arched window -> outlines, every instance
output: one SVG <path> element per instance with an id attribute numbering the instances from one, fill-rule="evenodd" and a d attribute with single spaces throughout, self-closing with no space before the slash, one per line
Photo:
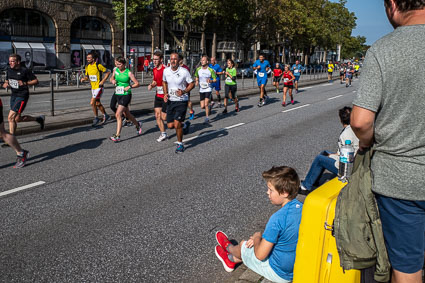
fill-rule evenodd
<path id="1" fill-rule="evenodd" d="M 111 29 L 109 24 L 101 19 L 95 17 L 85 16 L 84 17 L 80 17 L 74 20 L 71 26 L 71 39 L 87 39 L 108 40 L 112 39 Z"/>
<path id="2" fill-rule="evenodd" d="M 56 30 L 53 21 L 50 17 L 45 14 L 38 11 L 34 10 L 19 8 L 13 8 L 3 11 L 0 15 L 0 36 L 7 36 L 38 37 L 55 37 Z"/>

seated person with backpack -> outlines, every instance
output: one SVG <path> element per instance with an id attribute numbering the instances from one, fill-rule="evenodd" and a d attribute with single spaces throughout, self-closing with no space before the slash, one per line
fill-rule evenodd
<path id="1" fill-rule="evenodd" d="M 263 234 L 257 232 L 250 237 L 247 241 L 242 240 L 239 245 L 233 245 L 225 234 L 219 230 L 216 234 L 216 239 L 218 244 L 215 248 L 215 253 L 223 265 L 226 271 L 230 272 L 234 270 L 236 264 L 243 262 L 247 267 L 271 281 L 276 282 L 288 283 L 292 281 L 299 227 L 301 220 L 302 205 L 296 198 L 300 182 L 298 175 L 294 169 L 286 166 L 274 167 L 262 174 L 267 183 L 267 192 L 270 203 L 282 207 L 272 215 L 267 223 Z"/>
<path id="2" fill-rule="evenodd" d="M 309 170 L 305 179 L 301 183 L 299 194 L 306 195 L 313 190 L 313 185 L 319 180 L 323 173 L 325 169 L 336 175 L 338 174 L 339 162 L 339 152 L 341 148 L 345 143 L 346 140 L 350 140 L 353 146 L 356 154 L 359 147 L 359 140 L 356 136 L 351 128 L 350 123 L 350 117 L 352 108 L 347 106 L 339 110 L 339 114 L 340 120 L 343 126 L 343 129 L 339 137 L 338 144 L 338 152 L 334 153 L 327 151 L 322 151 L 314 160 Z"/>

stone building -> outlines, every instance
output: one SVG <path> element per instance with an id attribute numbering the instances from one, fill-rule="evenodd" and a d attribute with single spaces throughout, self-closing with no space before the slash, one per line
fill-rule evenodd
<path id="1" fill-rule="evenodd" d="M 35 68 L 66 68 L 84 65 L 85 61 L 85 54 L 93 50 L 98 51 L 100 61 L 109 66 L 113 63 L 111 58 L 123 54 L 123 30 L 116 24 L 111 0 L 0 0 L 0 68 L 5 67 L 8 61 L 8 54 L 15 52 L 20 54 L 26 65 Z M 151 28 L 129 34 L 128 49 L 136 47 L 136 52 L 139 57 L 150 54 L 153 46 L 160 46 L 160 28 L 159 19 L 153 19 Z M 150 33 L 145 31 L 150 29 Z"/>

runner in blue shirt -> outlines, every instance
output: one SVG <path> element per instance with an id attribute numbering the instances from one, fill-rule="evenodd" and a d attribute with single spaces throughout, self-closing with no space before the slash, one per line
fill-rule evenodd
<path id="1" fill-rule="evenodd" d="M 299 60 L 296 60 L 296 62 L 292 67 L 292 72 L 295 77 L 295 85 L 296 93 L 298 93 L 298 82 L 301 76 L 301 74 L 304 70 L 305 68 L 301 65 Z"/>
<path id="2" fill-rule="evenodd" d="M 220 66 L 221 65 L 217 64 L 216 59 L 215 57 L 211 57 L 209 67 L 213 69 L 215 71 L 216 75 L 216 82 L 214 83 L 212 83 L 212 88 L 215 89 L 216 94 L 218 101 L 218 107 L 222 107 L 221 101 L 220 90 L 221 90 L 220 83 L 220 75 L 224 73 L 224 72 Z M 211 108 L 212 108 L 214 104 L 213 95 L 211 97 Z"/>
<path id="3" fill-rule="evenodd" d="M 265 103 L 264 97 L 267 95 L 265 87 L 267 83 L 267 74 L 269 71 L 271 67 L 269 61 L 265 60 L 265 58 L 264 54 L 260 54 L 258 60 L 256 60 L 253 66 L 253 69 L 256 70 L 257 74 L 257 82 L 258 86 L 260 89 L 260 100 L 258 104 L 258 107 L 262 107 Z"/>

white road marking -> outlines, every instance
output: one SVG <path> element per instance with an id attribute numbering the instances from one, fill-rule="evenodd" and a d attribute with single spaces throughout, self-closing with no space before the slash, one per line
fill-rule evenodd
<path id="1" fill-rule="evenodd" d="M 39 181 L 37 182 L 23 186 L 13 189 L 6 191 L 0 193 L 0 197 L 8 195 L 14 193 L 31 188 L 41 185 L 45 184 L 45 182 L 43 181 Z"/>
<path id="2" fill-rule="evenodd" d="M 334 84 L 331 83 L 327 83 L 318 85 L 319 86 L 329 86 Z"/>
<path id="3" fill-rule="evenodd" d="M 282 111 L 282 113 L 283 113 L 295 110 L 309 106 L 310 106 L 310 104 L 307 104 L 300 106 L 286 110 Z"/>
<path id="4" fill-rule="evenodd" d="M 344 96 L 342 95 L 336 95 L 338 96 L 331 97 L 326 100 L 331 100 Z"/>
<path id="5" fill-rule="evenodd" d="M 227 130 L 244 125 L 246 123 L 240 123 L 220 129 L 195 136 L 185 139 L 183 139 L 183 141 L 184 143 L 195 139 L 197 138 L 204 137 L 214 134 L 221 131 Z M 174 142 L 177 143 L 177 142 L 178 141 Z"/>
<path id="6" fill-rule="evenodd" d="M 356 93 L 358 91 L 353 91 L 353 93 Z"/>
<path id="7" fill-rule="evenodd" d="M 301 90 L 310 89 L 314 87 L 302 87 L 304 88 L 299 88 L 299 90 Z"/>

